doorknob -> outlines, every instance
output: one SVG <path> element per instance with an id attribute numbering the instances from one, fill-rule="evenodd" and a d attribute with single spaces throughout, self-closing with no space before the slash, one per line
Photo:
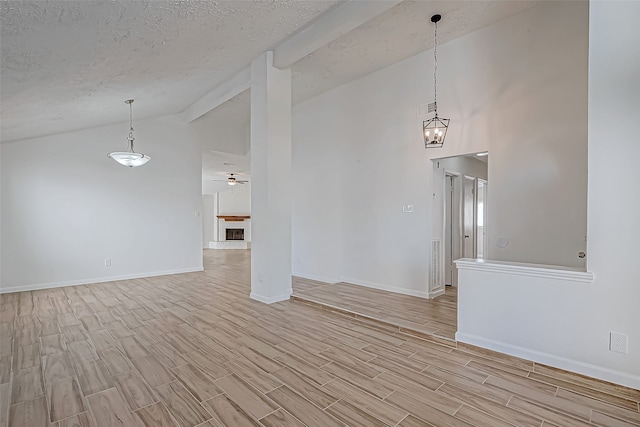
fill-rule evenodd
<path id="1" fill-rule="evenodd" d="M 468 235 L 463 236 L 466 238 L 467 238 L 471 237 Z"/>

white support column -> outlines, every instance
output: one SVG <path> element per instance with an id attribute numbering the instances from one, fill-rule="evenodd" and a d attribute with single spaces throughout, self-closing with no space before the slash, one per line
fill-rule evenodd
<path id="1" fill-rule="evenodd" d="M 269 51 L 260 55 L 251 64 L 251 217 L 252 254 L 251 259 L 251 298 L 266 303 L 272 303 L 288 299 L 291 293 L 291 159 L 291 73 L 289 69 L 281 70 L 273 67 L 273 52 Z"/>

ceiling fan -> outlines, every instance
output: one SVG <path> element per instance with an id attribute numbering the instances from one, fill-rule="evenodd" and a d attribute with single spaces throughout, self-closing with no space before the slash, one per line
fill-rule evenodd
<path id="1" fill-rule="evenodd" d="M 229 177 L 225 180 L 217 179 L 219 180 L 212 180 L 214 181 L 227 182 L 228 185 L 232 186 L 238 184 L 244 184 L 250 182 L 247 180 L 239 180 L 236 178 L 234 173 L 229 173 Z"/>

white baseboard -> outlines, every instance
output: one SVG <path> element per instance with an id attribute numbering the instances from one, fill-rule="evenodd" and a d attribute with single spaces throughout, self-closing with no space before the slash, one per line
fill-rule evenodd
<path id="1" fill-rule="evenodd" d="M 502 353 L 518 357 L 539 363 L 606 381 L 637 389 L 640 389 L 640 376 L 627 373 L 578 361 L 509 344 L 484 338 L 474 335 L 457 332 L 455 336 L 457 341 L 496 351 Z"/>
<path id="2" fill-rule="evenodd" d="M 289 300 L 290 296 L 292 293 L 292 289 L 289 289 L 288 293 L 279 295 L 274 297 L 267 297 L 257 294 L 253 292 L 250 293 L 250 298 L 255 300 L 266 304 L 270 304 L 287 300 Z"/>
<path id="3" fill-rule="evenodd" d="M 340 282 L 345 282 L 351 284 L 382 290 L 396 293 L 418 297 L 423 298 L 429 298 L 429 295 L 427 291 L 419 291 L 403 288 L 396 287 L 389 285 L 366 281 L 352 278 L 344 277 L 340 277 Z"/>
<path id="4" fill-rule="evenodd" d="M 0 287 L 0 294 L 48 289 L 71 286 L 83 285 L 97 283 L 125 280 L 168 275 L 193 272 L 198 272 L 203 271 L 203 267 L 194 267 L 196 268 L 191 268 L 168 270 L 143 273 L 138 273 L 116 276 L 110 276 L 82 279 L 67 281 L 45 283 L 24 285 L 25 286 Z"/>
<path id="5" fill-rule="evenodd" d="M 432 299 L 445 294 L 445 288 L 443 288 L 430 292 L 428 292 L 428 298 Z"/>

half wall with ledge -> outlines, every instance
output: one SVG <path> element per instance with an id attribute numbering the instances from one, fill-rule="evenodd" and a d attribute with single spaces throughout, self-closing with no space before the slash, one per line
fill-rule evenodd
<path id="1" fill-rule="evenodd" d="M 526 359 L 539 363 L 627 386 L 640 389 L 640 376 L 628 371 L 615 369 L 620 365 L 615 361 L 626 356 L 612 352 L 609 347 L 610 326 L 594 319 L 594 311 L 599 308 L 593 304 L 594 288 L 594 273 L 569 267 L 474 259 L 455 260 L 459 275 L 458 294 L 458 329 L 456 335 L 457 341 Z"/>

